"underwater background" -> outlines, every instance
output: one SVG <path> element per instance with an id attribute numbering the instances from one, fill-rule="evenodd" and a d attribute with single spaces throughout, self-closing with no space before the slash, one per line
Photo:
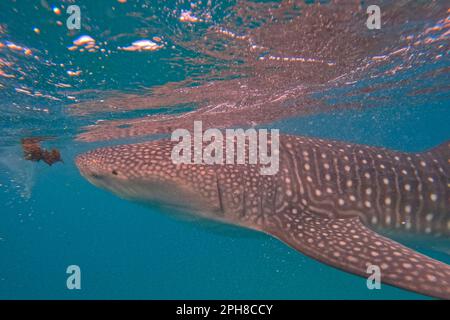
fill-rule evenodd
<path id="1" fill-rule="evenodd" d="M 382 9 L 382 25 L 380 31 L 366 28 L 366 1 L 133 1 L 100 0 L 96 1 L 0 0 L 0 299 L 428 299 L 424 296 L 382 284 L 382 290 L 367 290 L 366 279 L 340 271 L 309 258 L 267 235 L 234 227 L 199 221 L 185 221 L 172 218 L 151 207 L 128 202 L 95 187 L 81 177 L 74 163 L 77 154 L 100 146 L 141 141 L 167 135 L 174 129 L 191 124 L 194 118 L 214 127 L 253 126 L 279 129 L 283 133 L 335 139 L 405 151 L 422 151 L 450 139 L 449 59 L 450 9 L 446 1 L 371 1 Z M 22 139 L 40 137 L 43 148 L 59 150 L 62 160 L 49 165 L 25 159 Z M 82 290 L 68 290 L 66 268 L 70 265 L 81 266 Z M 66 25 L 69 5 L 78 5 L 81 13 L 81 29 L 69 30 Z M 433 249 L 433 244 L 407 244 L 417 250 L 449 264 L 450 257 Z"/>

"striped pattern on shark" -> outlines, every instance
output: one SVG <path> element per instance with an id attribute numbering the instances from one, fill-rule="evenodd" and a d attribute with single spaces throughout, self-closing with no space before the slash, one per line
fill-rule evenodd
<path id="1" fill-rule="evenodd" d="M 282 135 L 280 139 L 280 170 L 273 176 L 260 175 L 259 165 L 230 165 L 172 164 L 171 155 L 175 142 L 164 140 L 96 149 L 77 157 L 76 162 L 81 172 L 91 183 L 130 200 L 158 204 L 170 210 L 188 212 L 194 215 L 261 231 L 274 236 L 302 253 L 330 265 L 358 275 L 367 276 L 366 270 L 369 265 L 377 265 L 382 272 L 381 281 L 399 287 L 435 297 L 450 299 L 450 266 L 419 253 L 378 233 L 379 229 L 400 231 L 415 234 L 421 234 L 448 239 L 450 234 L 450 143 L 445 143 L 431 150 L 420 153 L 403 153 L 375 147 L 302 137 Z"/>

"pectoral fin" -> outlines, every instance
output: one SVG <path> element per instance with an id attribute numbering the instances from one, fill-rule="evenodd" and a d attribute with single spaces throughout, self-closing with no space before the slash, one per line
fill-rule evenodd
<path id="1" fill-rule="evenodd" d="M 367 269 L 369 265 L 379 266 L 381 273 L 381 281 L 388 284 L 427 295 L 450 300 L 450 266 L 421 254 L 385 237 L 378 234 L 363 225 L 358 217 L 342 219 L 332 219 L 310 214 L 296 215 L 291 214 L 289 219 L 283 221 L 283 226 L 274 228 L 268 232 L 299 251 L 309 256 L 327 264 L 368 278 Z"/>

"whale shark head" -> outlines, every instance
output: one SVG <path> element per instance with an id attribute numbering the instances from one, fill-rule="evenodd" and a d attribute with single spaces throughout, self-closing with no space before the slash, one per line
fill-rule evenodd
<path id="1" fill-rule="evenodd" d="M 175 143 L 167 140 L 99 148 L 80 155 L 76 158 L 76 164 L 83 176 L 94 185 L 112 192 L 120 197 L 137 202 L 167 207 L 173 210 L 191 213 L 208 215 L 217 210 L 217 191 L 214 187 L 216 178 L 214 168 L 210 166 L 187 164 L 175 164 L 171 158 L 171 153 Z"/>

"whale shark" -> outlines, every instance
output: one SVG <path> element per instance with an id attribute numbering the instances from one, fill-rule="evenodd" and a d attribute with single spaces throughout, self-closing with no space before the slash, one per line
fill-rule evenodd
<path id="1" fill-rule="evenodd" d="M 161 206 L 166 212 L 182 212 L 188 215 L 234 225 L 263 232 L 277 238 L 298 251 L 321 262 L 350 273 L 366 277 L 368 268 L 377 265 L 381 274 L 381 282 L 408 290 L 437 298 L 450 299 L 450 266 L 416 251 L 386 236 L 383 231 L 422 235 L 434 238 L 448 239 L 450 234 L 450 141 L 420 153 L 406 153 L 378 147 L 314 138 L 285 135 L 280 135 L 279 148 L 279 171 L 273 175 L 260 175 L 260 164 L 198 164 L 172 163 L 171 153 L 176 143 L 168 139 L 99 148 L 80 155 L 75 160 L 81 174 L 91 183 L 129 200 Z"/>

